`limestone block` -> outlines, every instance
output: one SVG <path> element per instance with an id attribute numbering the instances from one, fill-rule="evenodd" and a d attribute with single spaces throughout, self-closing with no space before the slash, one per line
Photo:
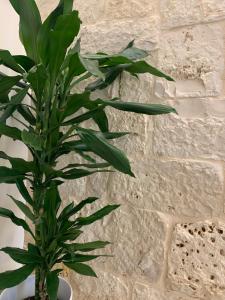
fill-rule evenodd
<path id="1" fill-rule="evenodd" d="M 106 7 L 105 17 L 112 20 L 116 19 L 129 18 L 138 18 L 142 17 L 151 16 L 159 13 L 157 9 L 158 5 L 156 0 L 148 1 L 150 0 L 107 0 L 105 5 Z"/>
<path id="2" fill-rule="evenodd" d="M 103 0 L 85 0 L 87 1 L 81 0 L 75 0 L 74 3 L 74 8 L 79 11 L 80 19 L 82 20 L 83 24 L 91 24 L 102 20 L 105 19 L 105 6 L 107 1 Z"/>
<path id="3" fill-rule="evenodd" d="M 112 274 L 104 272 L 96 271 L 99 278 L 82 277 L 71 271 L 69 276 L 70 282 L 72 286 L 74 294 L 74 299 L 85 300 L 89 299 L 90 300 L 116 300 L 120 299 L 129 300 L 129 290 L 127 284 L 123 280 Z"/>
<path id="4" fill-rule="evenodd" d="M 221 24 L 211 23 L 213 24 L 198 25 L 175 30 L 165 33 L 161 38 L 159 56 L 160 67 L 164 69 L 164 71 L 176 79 L 176 83 L 171 83 L 161 79 L 157 79 L 155 90 L 155 95 L 160 98 L 188 98 L 195 97 L 218 96 L 222 93 L 222 82 L 224 58 L 223 27 Z"/>
<path id="5" fill-rule="evenodd" d="M 200 22 L 202 19 L 202 12 L 201 3 L 200 1 L 192 0 L 161 0 L 160 5 L 160 7 L 162 15 L 162 22 L 163 28 L 183 26 L 185 25 L 194 24 Z"/>
<path id="6" fill-rule="evenodd" d="M 137 46 L 147 50 L 151 50 L 156 49 L 158 45 L 159 31 L 159 18 L 155 16 L 143 19 L 138 19 L 134 22 L 130 20 L 118 20 L 117 22 L 111 21 L 103 21 L 93 25 L 83 26 L 81 33 L 81 44 L 83 52 L 89 52 L 104 51 L 109 53 L 119 51 L 125 47 L 131 40 L 135 39 Z"/>
<path id="7" fill-rule="evenodd" d="M 137 155 L 136 162 L 133 166 L 133 170 L 137 178 L 131 178 L 122 174 L 110 174 L 109 195 L 111 199 L 115 199 L 120 203 L 128 203 L 136 207 L 147 209 L 151 209 L 179 216 L 189 216 L 193 217 L 217 215 L 223 212 L 223 184 L 224 180 L 223 175 L 223 166 L 207 162 L 175 161 L 145 160 Z"/>
<path id="8" fill-rule="evenodd" d="M 208 117 L 202 118 L 184 118 L 174 115 L 159 117 L 155 118 L 155 127 L 153 135 L 153 151 L 158 156 L 188 158 L 205 158 L 210 159 L 225 160 L 225 145 L 223 141 L 225 140 L 225 128 L 224 126 L 225 118 Z"/>
<path id="9" fill-rule="evenodd" d="M 205 18 L 208 20 L 212 20 L 215 21 L 221 19 L 223 19 L 225 16 L 225 1 L 223 0 L 218 1 L 216 0 L 206 0 L 202 1 L 204 17 Z"/>
<path id="10" fill-rule="evenodd" d="M 168 272 L 169 282 L 172 289 L 185 293 L 191 296 L 198 297 L 202 299 L 206 299 L 212 295 L 220 295 L 225 293 L 225 224 L 221 221 L 212 221 L 208 220 L 204 222 L 177 224 L 174 230 L 168 264 L 169 264 L 169 270 Z"/>
<path id="11" fill-rule="evenodd" d="M 164 261 L 164 246 L 166 235 L 166 227 L 157 213 L 144 210 L 138 210 L 124 205 L 114 213 L 106 218 L 102 221 L 95 224 L 95 226 L 85 231 L 85 239 L 88 241 L 99 239 L 107 240 L 113 243 L 106 248 L 107 254 L 113 255 L 113 258 L 103 257 L 99 262 L 95 262 L 94 265 L 101 268 L 105 272 L 109 271 L 124 277 L 131 278 L 136 278 L 150 282 L 155 282 L 160 278 Z M 108 203 L 113 203 L 113 201 L 108 201 Z"/>
<path id="12" fill-rule="evenodd" d="M 144 284 L 138 283 L 136 283 L 133 288 L 132 300 L 201 300 L 198 298 L 190 298 L 189 296 L 182 294 L 174 292 L 160 291 L 159 289 L 153 288 Z"/>

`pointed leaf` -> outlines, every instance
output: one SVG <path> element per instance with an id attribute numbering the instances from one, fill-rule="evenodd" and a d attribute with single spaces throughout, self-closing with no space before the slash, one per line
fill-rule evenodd
<path id="1" fill-rule="evenodd" d="M 6 247 L 1 249 L 0 250 L 1 251 L 7 254 L 15 261 L 21 264 L 40 264 L 42 261 L 41 257 L 33 254 L 29 253 L 29 251 L 18 248 Z"/>
<path id="2" fill-rule="evenodd" d="M 57 273 L 59 272 L 55 271 L 52 271 L 47 274 L 46 282 L 47 286 L 47 291 L 49 298 L 49 300 L 57 300 L 58 289 L 59 285 L 59 279 Z"/>
<path id="3" fill-rule="evenodd" d="M 44 91 L 45 83 L 46 85 L 47 76 L 47 72 L 43 65 L 37 65 L 30 70 L 27 77 L 28 81 L 30 82 L 35 94 L 38 101 L 41 101 L 42 96 Z"/>
<path id="4" fill-rule="evenodd" d="M 81 56 L 79 56 L 80 58 L 80 60 L 86 70 L 90 73 L 96 77 L 98 77 L 102 79 L 103 80 L 105 79 L 105 75 L 103 74 L 99 68 L 99 66 L 98 61 L 86 59 Z"/>
<path id="5" fill-rule="evenodd" d="M 33 205 L 33 201 L 23 181 L 24 180 L 19 179 L 17 181 L 16 179 L 16 184 L 18 189 L 20 193 L 26 201 L 28 203 L 32 206 Z"/>
<path id="6" fill-rule="evenodd" d="M 24 179 L 24 174 L 21 172 L 20 171 L 9 168 L 2 166 L 0 166 L 0 183 L 4 183 L 13 184 L 19 179 Z"/>
<path id="7" fill-rule="evenodd" d="M 80 244 L 82 243 L 67 244 L 63 244 L 63 247 L 69 250 L 69 251 L 76 252 L 74 251 L 86 252 L 93 251 L 97 249 L 101 249 L 110 244 L 109 242 L 103 241 L 96 241 L 87 243 Z"/>
<path id="8" fill-rule="evenodd" d="M 10 288 L 19 284 L 25 280 L 33 271 L 35 267 L 35 265 L 30 264 L 24 266 L 19 269 L 12 271 L 8 271 L 0 274 L 0 290 L 7 289 L 5 288 Z"/>
<path id="9" fill-rule="evenodd" d="M 32 221 L 33 221 L 34 223 L 35 217 L 30 208 L 21 201 L 18 200 L 13 197 L 14 196 L 8 195 L 13 201 L 17 206 L 24 214 L 24 215 Z"/>
<path id="10" fill-rule="evenodd" d="M 17 140 L 22 141 L 22 137 L 21 136 L 22 132 L 18 129 L 17 128 L 8 126 L 2 123 L 0 123 L 0 135 L 4 135 L 9 137 L 15 140 Z"/>
<path id="11" fill-rule="evenodd" d="M 35 150 L 40 151 L 42 150 L 42 138 L 38 135 L 33 132 L 29 132 L 25 130 L 23 130 L 22 135 L 22 139 L 24 143 L 30 147 L 34 148 Z"/>
<path id="12" fill-rule="evenodd" d="M 1 60 L 4 65 L 17 72 L 23 74 L 24 72 L 24 70 L 19 66 L 14 58 L 8 50 L 0 50 L 0 62 L 1 64 Z"/>
<path id="13" fill-rule="evenodd" d="M 12 57 L 15 59 L 16 63 L 20 65 L 22 68 L 28 72 L 35 64 L 33 60 L 26 56 L 22 55 L 16 55 Z"/>
<path id="14" fill-rule="evenodd" d="M 133 176 L 135 175 L 132 173 L 129 161 L 125 155 L 121 150 L 110 144 L 109 144 L 105 138 L 98 136 L 94 134 L 89 130 L 81 128 L 78 130 L 78 134 L 79 134 L 81 139 L 91 150 L 93 152 L 108 162 L 116 169 L 124 173 Z"/>
<path id="15" fill-rule="evenodd" d="M 81 263 L 65 263 L 67 262 L 63 263 L 69 268 L 82 275 L 94 277 L 97 277 L 96 273 L 95 273 L 91 267 L 85 264 Z"/>

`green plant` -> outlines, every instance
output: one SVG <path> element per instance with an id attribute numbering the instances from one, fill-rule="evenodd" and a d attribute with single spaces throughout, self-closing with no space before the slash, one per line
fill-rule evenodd
<path id="1" fill-rule="evenodd" d="M 85 206 L 94 202 L 97 198 L 88 198 L 75 205 L 73 202 L 61 209 L 62 202 L 58 188 L 65 180 L 73 180 L 99 172 L 110 172 L 112 168 L 134 177 L 129 161 L 123 152 L 109 142 L 123 136 L 128 132 L 110 132 L 107 115 L 105 108 L 110 107 L 114 109 L 149 115 L 165 114 L 176 111 L 173 108 L 161 105 L 126 102 L 116 99 L 107 100 L 101 99 L 91 99 L 92 92 L 106 88 L 112 83 L 125 71 L 137 77 L 138 74 L 147 73 L 172 81 L 172 79 L 143 60 L 147 56 L 146 52 L 135 47 L 132 42 L 118 54 L 110 55 L 104 53 L 90 54 L 81 54 L 78 35 L 81 22 L 76 11 L 72 11 L 73 0 L 61 0 L 56 8 L 43 23 L 34 0 L 9 0 L 20 17 L 20 37 L 28 56 L 12 55 L 6 50 L 0 50 L 0 63 L 16 72 L 15 76 L 0 75 L 0 134 L 22 142 L 29 149 L 31 160 L 27 161 L 20 158 L 11 157 L 0 151 L 0 158 L 10 161 L 11 167 L 0 166 L 0 183 L 15 184 L 24 199 L 24 203 L 10 196 L 12 200 L 33 224 L 32 227 L 24 220 L 17 217 L 8 209 L 0 208 L 0 216 L 8 218 L 16 225 L 20 226 L 32 236 L 34 243 L 29 245 L 27 250 L 6 247 L 1 250 L 23 266 L 17 270 L 0 274 L 0 289 L 12 287 L 23 281 L 34 271 L 36 277 L 35 300 L 56 299 L 59 280 L 58 275 L 61 270 L 54 266 L 61 262 L 74 271 L 83 275 L 96 276 L 95 272 L 85 263 L 98 257 L 87 253 L 97 249 L 104 248 L 109 242 L 97 241 L 86 243 L 71 243 L 83 233 L 82 229 L 114 211 L 119 205 L 107 205 L 93 214 L 86 217 L 78 217 L 77 213 Z M 73 163 L 59 169 L 57 163 L 62 156 L 72 152 L 82 159 L 82 163 Z M 23 129 L 7 126 L 6 122 L 9 117 L 16 119 Z M 81 125 L 88 120 L 92 120 L 99 130 L 90 129 Z M 85 82 L 89 79 L 82 93 L 76 92 L 76 86 L 81 82 Z M 30 105 L 24 100 L 27 95 L 30 99 Z M 32 191 L 28 192 L 26 182 Z"/>

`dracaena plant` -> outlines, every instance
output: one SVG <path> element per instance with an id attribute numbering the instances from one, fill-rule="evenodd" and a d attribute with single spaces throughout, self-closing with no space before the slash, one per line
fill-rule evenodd
<path id="1" fill-rule="evenodd" d="M 0 183 L 15 184 L 23 198 L 24 202 L 18 200 L 11 196 L 9 197 L 25 215 L 26 220 L 17 217 L 11 210 L 0 208 L 0 216 L 8 218 L 29 233 L 33 239 L 33 244 L 29 243 L 26 250 L 8 247 L 0 249 L 22 266 L 17 270 L 0 273 L 0 289 L 12 287 L 25 280 L 31 273 L 35 272 L 35 300 L 57 299 L 60 267 L 62 264 L 80 274 L 90 276 L 96 276 L 95 272 L 85 263 L 99 256 L 88 253 L 94 250 L 103 248 L 109 243 L 104 241 L 93 241 L 82 243 L 75 240 L 82 235 L 85 227 L 101 219 L 116 209 L 119 205 L 108 205 L 88 216 L 80 216 L 81 209 L 97 200 L 94 196 L 83 200 L 78 204 L 72 203 L 63 208 L 59 190 L 59 186 L 68 180 L 72 181 L 99 172 L 108 172 L 114 169 L 134 177 L 128 158 L 122 151 L 113 145 L 111 141 L 128 134 L 127 132 L 111 132 L 105 107 L 139 114 L 154 115 L 175 112 L 171 107 L 155 104 L 144 104 L 133 102 L 125 102 L 120 99 L 93 99 L 92 92 L 107 88 L 125 71 L 138 78 L 138 74 L 147 73 L 172 81 L 172 79 L 145 61 L 146 51 L 136 48 L 132 42 L 118 54 L 83 54 L 80 50 L 78 35 L 81 23 L 77 11 L 73 9 L 73 0 L 61 0 L 55 10 L 42 22 L 35 0 L 10 0 L 11 4 L 20 17 L 19 34 L 27 55 L 12 55 L 8 50 L 0 50 L 0 64 L 14 71 L 15 75 L 10 77 L 0 72 L 0 134 L 21 142 L 29 149 L 31 159 L 27 160 L 10 156 L 0 151 L 0 158 L 9 161 L 11 167 L 0 166 Z M 76 155 L 78 161 L 61 168 L 57 164 L 61 157 L 72 152 Z M 18 123 L 18 128 L 7 126 L 7 118 L 14 118 Z M 98 129 L 87 128 L 83 122 L 90 120 Z M 82 92 L 78 92 L 77 86 L 82 82 L 85 87 Z"/>

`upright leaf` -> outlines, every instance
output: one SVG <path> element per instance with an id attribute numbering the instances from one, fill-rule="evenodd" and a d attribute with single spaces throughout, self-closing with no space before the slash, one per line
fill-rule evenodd
<path id="1" fill-rule="evenodd" d="M 29 72 L 27 78 L 31 85 L 33 89 L 37 99 L 40 102 L 42 98 L 42 96 L 44 92 L 44 88 L 46 83 L 47 77 L 47 72 L 44 66 L 40 64 L 32 68 Z"/>
<path id="2" fill-rule="evenodd" d="M 39 11 L 36 4 L 34 0 L 10 0 L 11 3 L 14 8 L 19 15 L 20 17 L 20 37 L 23 44 L 26 50 L 28 56 L 36 62 L 38 62 L 39 59 L 37 45 L 37 37 L 39 30 L 41 26 L 41 19 Z"/>
<path id="3" fill-rule="evenodd" d="M 17 187 L 20 193 L 24 199 L 28 203 L 32 206 L 33 205 L 33 201 L 23 181 L 24 180 L 18 179 L 17 178 L 16 183 Z"/>
<path id="4" fill-rule="evenodd" d="M 52 271 L 47 274 L 46 285 L 47 283 L 47 290 L 49 298 L 49 300 L 57 300 L 58 289 L 59 285 L 59 280 L 58 276 L 57 271 Z"/>

